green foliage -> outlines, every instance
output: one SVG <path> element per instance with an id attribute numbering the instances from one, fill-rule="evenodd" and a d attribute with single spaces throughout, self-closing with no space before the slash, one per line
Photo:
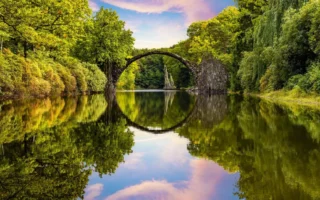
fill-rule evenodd
<path id="1" fill-rule="evenodd" d="M 301 74 L 296 75 L 291 77 L 288 81 L 286 87 L 286 89 L 291 90 L 295 88 L 296 87 L 300 87 L 303 91 L 308 92 L 315 92 L 319 94 L 320 94 L 320 64 L 318 61 L 317 63 L 313 63 L 307 71 L 307 73 L 303 75 Z"/>
<path id="2" fill-rule="evenodd" d="M 193 75 L 191 71 L 184 65 L 179 61 L 169 56 L 159 55 L 152 55 L 154 56 L 149 56 L 141 59 L 137 61 L 138 67 L 139 65 L 139 70 L 135 72 L 135 87 L 138 88 L 162 89 L 164 86 L 164 67 L 167 67 L 169 73 L 172 77 L 176 87 L 179 88 L 187 88 L 193 86 Z M 189 53 L 180 51 L 187 50 L 183 48 L 184 41 L 169 49 L 161 49 L 159 50 L 175 53 L 185 58 L 189 59 Z M 149 49 L 135 49 L 132 55 L 138 55 L 146 52 Z"/>
<path id="3" fill-rule="evenodd" d="M 319 44 L 320 38 L 318 32 L 319 32 L 320 4 L 318 0 L 298 0 L 290 1 L 274 0 L 270 1 L 262 0 L 257 1 L 249 0 L 237 0 L 238 8 L 232 7 L 228 7 L 215 17 L 207 21 L 201 21 L 193 23 L 188 29 L 188 39 L 170 48 L 171 51 L 181 55 L 191 61 L 200 63 L 203 55 L 207 53 L 211 53 L 216 58 L 223 62 L 228 69 L 230 79 L 229 88 L 234 91 L 237 90 L 242 90 L 246 92 L 268 92 L 278 90 L 283 88 L 292 89 L 296 86 L 306 92 L 318 92 L 317 85 L 318 75 L 316 66 L 320 58 Z M 176 70 L 174 70 L 174 77 L 178 76 Z"/>
<path id="4" fill-rule="evenodd" d="M 162 59 L 164 59 L 164 63 L 173 79 L 174 82 L 176 87 L 179 88 L 186 88 L 190 87 L 194 85 L 193 75 L 190 69 L 187 68 L 187 67 L 177 60 L 173 58 L 166 56 Z"/>
<path id="5" fill-rule="evenodd" d="M 30 58 L 26 59 L 20 56 L 13 54 L 8 50 L 6 50 L 0 54 L 0 95 L 11 97 L 15 96 L 20 97 L 34 96 L 34 97 L 54 95 L 60 95 L 63 93 L 72 93 L 79 92 L 83 93 L 88 92 L 94 92 L 103 91 L 106 81 L 106 77 L 96 65 L 81 63 L 77 60 L 72 58 L 66 58 L 62 59 L 58 62 L 48 58 L 44 58 L 36 54 L 30 54 Z"/>
<path id="6" fill-rule="evenodd" d="M 270 64 L 269 58 L 270 59 L 272 59 L 273 54 L 273 50 L 270 48 L 265 48 L 262 52 L 261 49 L 255 49 L 254 51 L 250 52 L 245 52 L 238 71 L 238 75 L 240 78 L 242 88 L 246 91 L 258 91 L 260 87 L 260 80 L 263 75 L 264 75 L 267 68 Z"/>
<path id="7" fill-rule="evenodd" d="M 320 7 L 318 1 L 309 1 L 307 4 L 305 0 L 289 1 L 281 1 L 275 0 L 269 2 L 264 8 L 262 14 L 256 18 L 253 25 L 254 35 L 254 47 L 252 51 L 244 54 L 238 74 L 241 81 L 242 88 L 246 91 L 258 91 L 265 92 L 277 90 L 284 88 L 293 89 L 296 85 L 306 92 L 316 92 L 311 89 L 314 81 L 318 79 L 313 77 L 312 81 L 309 80 L 310 73 L 308 69 L 311 68 L 317 77 L 316 67 L 310 66 L 319 58 L 316 49 L 317 37 L 315 37 L 314 30 L 317 30 L 317 24 L 319 20 L 316 17 Z M 268 55 L 265 56 L 266 50 Z"/>
<path id="8" fill-rule="evenodd" d="M 123 66 L 125 64 L 125 60 L 130 54 L 133 47 L 134 39 L 131 31 L 125 29 L 125 23 L 119 19 L 119 17 L 116 12 L 109 9 L 105 9 L 101 8 L 95 15 L 86 22 L 84 29 L 85 29 L 85 33 L 80 40 L 78 40 L 74 50 L 74 54 L 79 58 L 87 62 L 98 64 L 101 69 L 105 70 L 105 65 L 111 63 L 115 65 Z"/>
<path id="9" fill-rule="evenodd" d="M 124 156 L 132 152 L 131 148 L 134 144 L 133 133 L 128 131 L 125 119 L 118 119 L 116 123 L 108 123 L 98 120 L 107 108 L 106 101 L 103 95 L 96 95 L 94 96 L 84 96 L 77 98 L 58 98 L 54 100 L 47 99 L 22 103 L 9 103 L 0 106 L 2 110 L 0 113 L 0 142 L 2 150 L 0 154 L 0 177 L 1 181 L 0 188 L 0 199 L 6 199 L 14 197 L 16 199 L 61 199 L 76 199 L 84 197 L 84 191 L 88 183 L 90 174 L 94 171 L 98 171 L 100 175 L 105 174 L 112 174 L 120 163 L 124 161 Z"/>
<path id="10" fill-rule="evenodd" d="M 87 81 L 88 91 L 91 92 L 103 91 L 105 87 L 105 85 L 107 81 L 105 74 L 99 69 L 97 65 L 88 63 L 82 63 L 84 69 L 88 69 L 86 70 L 84 70 L 86 81 Z"/>
<path id="11" fill-rule="evenodd" d="M 188 32 L 191 37 L 191 43 L 189 53 L 198 55 L 200 60 L 204 54 L 208 52 L 212 54 L 216 58 L 222 61 L 226 66 L 230 66 L 232 59 L 232 55 L 230 52 L 232 45 L 235 39 L 235 32 L 238 28 L 239 24 L 238 25 L 239 12 L 236 7 L 228 7 L 222 11 L 219 15 L 208 21 L 200 24 L 196 23 L 196 24 L 190 26 Z M 196 31 L 192 29 L 198 29 L 201 27 L 203 29 L 200 31 Z"/>
<path id="12" fill-rule="evenodd" d="M 136 87 L 139 88 L 160 89 L 164 87 L 164 69 L 163 56 L 159 55 L 155 55 L 153 56 L 149 56 L 145 58 L 140 59 L 138 63 L 140 69 L 136 76 L 135 83 Z"/>
<path id="13" fill-rule="evenodd" d="M 119 89 L 130 90 L 134 90 L 136 87 L 135 83 L 136 79 L 136 74 L 138 73 L 139 69 L 139 67 L 137 63 L 135 62 L 131 64 L 128 69 L 125 70 L 120 77 L 117 83 L 117 88 Z"/>
<path id="14" fill-rule="evenodd" d="M 78 0 L 55 1 L 57 0 L 19 1 L 10 0 L 0 2 L 0 25 L 7 33 L 19 46 L 15 45 L 15 53 L 22 52 L 26 58 L 28 50 L 34 50 L 36 49 L 49 51 L 52 56 L 62 55 L 66 55 L 69 49 L 77 38 L 81 34 L 83 25 L 85 21 L 84 19 L 88 17 L 91 12 L 89 8 L 88 1 Z M 11 44 L 5 44 L 11 47 Z"/>

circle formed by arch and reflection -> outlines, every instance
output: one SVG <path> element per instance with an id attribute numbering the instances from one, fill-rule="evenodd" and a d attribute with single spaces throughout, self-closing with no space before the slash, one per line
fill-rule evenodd
<path id="1" fill-rule="evenodd" d="M 143 131 L 157 134 L 161 134 L 173 131 L 177 128 L 181 127 L 188 119 L 192 112 L 195 106 L 196 100 L 195 96 L 191 95 L 186 92 L 182 91 L 156 91 L 151 91 L 122 92 L 117 92 L 116 96 L 116 100 L 117 104 L 123 115 L 127 120 L 128 124 Z"/>

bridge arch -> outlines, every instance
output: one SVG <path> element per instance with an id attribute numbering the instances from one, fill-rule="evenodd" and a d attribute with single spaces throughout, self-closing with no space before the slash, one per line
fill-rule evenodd
<path id="1" fill-rule="evenodd" d="M 176 54 L 168 52 L 162 51 L 161 51 L 155 50 L 157 51 L 152 51 L 141 54 L 133 57 L 129 59 L 126 59 L 127 61 L 125 68 L 123 71 L 129 67 L 132 63 L 142 58 L 152 55 L 165 55 L 174 58 L 179 61 L 184 65 L 191 70 L 194 75 L 196 75 L 197 74 L 195 65 L 188 61 L 182 57 Z"/>
<path id="2" fill-rule="evenodd" d="M 211 55 L 204 55 L 201 64 L 193 63 L 174 53 L 163 51 L 157 50 L 153 50 L 133 57 L 126 60 L 125 66 L 120 67 L 109 65 L 107 75 L 106 93 L 113 95 L 117 83 L 122 73 L 134 62 L 144 57 L 152 55 L 165 55 L 174 58 L 190 69 L 194 76 L 195 82 L 195 86 L 199 93 L 206 94 L 223 94 L 227 93 L 227 89 L 228 73 L 224 65 L 220 61 L 216 59 Z"/>
<path id="3" fill-rule="evenodd" d="M 114 88 L 120 77 L 123 72 L 134 62 L 142 58 L 152 55 L 165 55 L 174 58 L 179 61 L 189 69 L 190 69 L 193 74 L 195 78 L 195 82 L 197 83 L 198 76 L 197 65 L 193 63 L 192 63 L 180 56 L 176 54 L 164 51 L 154 50 L 155 51 L 151 51 L 141 54 L 138 55 L 128 59 L 126 59 L 126 65 L 122 67 L 116 67 L 112 70 L 111 74 L 108 74 L 108 84 L 112 84 L 113 85 L 112 87 Z"/>

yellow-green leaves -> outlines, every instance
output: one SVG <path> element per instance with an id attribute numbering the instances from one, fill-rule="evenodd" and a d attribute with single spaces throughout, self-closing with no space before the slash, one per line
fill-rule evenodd
<path id="1" fill-rule="evenodd" d="M 132 32 L 125 29 L 125 23 L 120 20 L 116 12 L 109 9 L 105 9 L 101 8 L 96 14 L 93 18 L 86 22 L 85 29 L 85 35 L 78 42 L 74 51 L 77 56 L 82 59 L 88 62 L 95 63 L 102 65 L 107 62 L 117 63 L 123 65 L 126 57 L 130 55 L 133 45 L 134 40 L 132 36 Z"/>

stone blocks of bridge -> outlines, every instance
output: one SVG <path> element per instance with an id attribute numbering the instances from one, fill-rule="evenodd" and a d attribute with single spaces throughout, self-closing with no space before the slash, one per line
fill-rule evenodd
<path id="1" fill-rule="evenodd" d="M 226 94 L 227 92 L 228 73 L 224 65 L 219 61 L 211 56 L 208 56 L 204 58 L 199 66 L 199 71 L 197 75 L 197 87 L 200 94 Z"/>

